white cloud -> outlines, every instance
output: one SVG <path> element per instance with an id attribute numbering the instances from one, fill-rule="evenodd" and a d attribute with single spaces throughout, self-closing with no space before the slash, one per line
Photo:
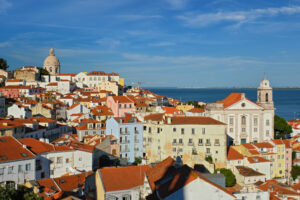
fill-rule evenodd
<path id="1" fill-rule="evenodd" d="M 11 45 L 11 43 L 9 42 L 0 42 L 0 48 L 6 47 Z"/>
<path id="2" fill-rule="evenodd" d="M 118 40 L 117 40 L 109 38 L 104 38 L 97 40 L 96 43 L 103 46 L 110 48 L 108 49 L 113 49 L 120 45 L 122 43 Z"/>
<path id="3" fill-rule="evenodd" d="M 123 15 L 117 16 L 121 19 L 124 20 L 133 21 L 138 20 L 153 19 L 159 19 L 163 17 L 160 15 L 145 15 L 133 14 L 129 14 L 127 15 Z"/>
<path id="4" fill-rule="evenodd" d="M 7 10 L 8 9 L 12 6 L 12 4 L 6 0 L 0 0 L 0 14 L 3 13 L 5 13 Z"/>
<path id="5" fill-rule="evenodd" d="M 173 46 L 176 44 L 172 42 L 157 42 L 159 43 L 153 43 L 148 45 L 151 46 L 156 46 L 160 47 L 169 46 Z"/>
<path id="6" fill-rule="evenodd" d="M 173 9 L 181 9 L 185 8 L 186 5 L 188 0 L 165 0 L 171 7 Z"/>
<path id="7" fill-rule="evenodd" d="M 187 26 L 196 27 L 202 27 L 222 22 L 232 22 L 238 24 L 236 25 L 241 25 L 245 23 L 252 22 L 253 22 L 260 18 L 267 17 L 271 17 L 281 15 L 288 15 L 299 14 L 300 12 L 300 6 L 292 6 L 288 7 L 271 8 L 259 9 L 254 9 L 247 11 L 222 12 L 213 13 L 199 14 L 198 15 L 190 14 L 178 16 L 178 18 L 184 21 Z"/>

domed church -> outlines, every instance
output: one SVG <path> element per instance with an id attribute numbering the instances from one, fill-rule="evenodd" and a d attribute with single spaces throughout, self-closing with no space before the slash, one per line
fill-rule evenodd
<path id="1" fill-rule="evenodd" d="M 56 75 L 60 74 L 60 63 L 56 56 L 55 55 L 54 50 L 52 47 L 49 52 L 49 56 L 44 60 L 44 66 L 43 64 L 44 69 L 46 69 L 49 73 L 51 75 Z"/>

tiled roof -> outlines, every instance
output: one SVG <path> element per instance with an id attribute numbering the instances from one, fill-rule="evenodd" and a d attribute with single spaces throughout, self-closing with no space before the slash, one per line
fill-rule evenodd
<path id="1" fill-rule="evenodd" d="M 26 145 L 28 149 L 32 152 L 36 154 L 40 154 L 50 152 L 57 152 L 70 151 L 74 151 L 71 148 L 64 145 L 55 145 L 47 143 L 31 138 L 23 138 L 18 140 L 23 144 Z"/>
<path id="2" fill-rule="evenodd" d="M 193 108 L 189 110 L 188 111 L 188 112 L 195 113 L 201 113 L 205 112 L 205 109 L 201 108 Z"/>
<path id="3" fill-rule="evenodd" d="M 292 148 L 291 145 L 291 140 L 290 139 L 286 139 L 284 140 L 283 141 L 284 145 L 285 143 L 285 148 Z"/>
<path id="4" fill-rule="evenodd" d="M 267 180 L 265 183 L 259 186 L 258 185 L 258 189 L 265 191 L 267 191 L 271 189 L 271 187 L 273 188 L 273 192 L 277 192 L 278 194 L 293 195 L 300 195 L 300 193 L 297 193 L 297 192 L 287 188 L 288 187 L 285 187 L 281 185 L 275 180 Z"/>
<path id="5" fill-rule="evenodd" d="M 227 158 L 227 160 L 237 160 L 242 159 L 245 157 L 236 150 L 232 147 L 230 147 L 228 151 Z"/>
<path id="6" fill-rule="evenodd" d="M 270 162 L 270 160 L 268 160 L 262 157 L 257 156 L 253 156 L 251 157 L 247 157 L 247 159 L 249 162 L 250 163 L 257 163 L 266 162 Z"/>
<path id="7" fill-rule="evenodd" d="M 181 111 L 173 107 L 162 107 L 162 108 L 165 112 L 165 114 L 173 114 L 174 115 L 179 114 L 183 111 Z"/>
<path id="8" fill-rule="evenodd" d="M 57 82 L 54 82 L 47 84 L 47 86 L 58 86 L 58 83 Z"/>
<path id="9" fill-rule="evenodd" d="M 259 148 L 274 148 L 274 147 L 271 143 L 267 142 L 263 142 L 259 143 L 254 143 L 252 144 Z"/>
<path id="10" fill-rule="evenodd" d="M 126 96 L 112 96 L 112 97 L 115 102 L 124 103 L 133 103 L 133 101 Z"/>
<path id="11" fill-rule="evenodd" d="M 148 120 L 157 121 L 163 121 L 163 119 L 164 113 L 157 113 L 153 114 L 150 114 L 144 117 L 145 122 L 146 121 Z"/>
<path id="12" fill-rule="evenodd" d="M 224 108 L 226 108 L 238 102 L 242 99 L 242 94 L 240 93 L 231 93 L 231 94 L 221 101 L 217 101 L 218 104 L 219 102 L 224 104 Z M 246 98 L 247 100 L 252 102 L 253 103 L 252 101 L 247 98 L 245 96 L 245 100 Z"/>
<path id="13" fill-rule="evenodd" d="M 99 169 L 104 186 L 106 192 L 115 191 L 125 190 L 140 186 L 144 184 L 144 175 L 147 170 L 150 169 L 150 165 L 139 165 L 139 166 L 117 167 L 110 167 Z"/>
<path id="14" fill-rule="evenodd" d="M 245 177 L 254 176 L 260 176 L 265 175 L 261 173 L 257 171 L 256 171 L 251 168 L 244 166 L 236 166 L 237 169 L 242 176 L 247 176 Z"/>
<path id="15" fill-rule="evenodd" d="M 0 163 L 5 162 L 27 159 L 31 158 L 35 158 L 36 156 L 32 153 L 25 147 L 14 138 L 15 137 L 9 136 L 2 136 L 4 137 L 0 137 Z"/>
<path id="16" fill-rule="evenodd" d="M 282 139 L 275 139 L 271 140 L 273 141 L 275 145 L 280 145 L 284 144 Z"/>
<path id="17" fill-rule="evenodd" d="M 76 74 L 70 73 L 63 73 L 65 74 L 60 74 L 57 76 L 72 76 L 72 77 L 76 76 Z"/>
<path id="18" fill-rule="evenodd" d="M 204 117 L 196 116 L 198 117 L 192 116 L 174 116 L 176 117 L 171 117 L 171 124 L 199 124 L 212 125 L 210 124 L 217 125 L 225 125 L 224 123 L 214 119 L 210 117 Z"/>
<path id="19" fill-rule="evenodd" d="M 242 143 L 241 145 L 248 149 L 255 149 L 255 148 L 252 144 L 248 143 Z"/>
<path id="20" fill-rule="evenodd" d="M 94 172 L 85 172 L 78 174 L 74 175 L 64 176 L 57 178 L 54 179 L 54 180 L 62 191 L 66 192 L 71 191 L 78 188 L 83 188 L 83 186 L 85 182 L 87 176 L 92 174 Z"/>
<path id="21" fill-rule="evenodd" d="M 253 155 L 259 155 L 260 154 L 257 150 L 253 149 L 249 150 L 248 149 L 249 153 L 251 153 Z"/>

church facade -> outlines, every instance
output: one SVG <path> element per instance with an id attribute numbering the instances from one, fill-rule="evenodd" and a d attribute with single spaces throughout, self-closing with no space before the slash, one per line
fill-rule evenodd
<path id="1" fill-rule="evenodd" d="M 257 101 L 256 103 L 250 100 L 246 97 L 244 93 L 232 93 L 227 97 L 221 101 L 217 101 L 216 103 L 208 103 L 206 109 L 206 115 L 223 122 L 227 124 L 227 128 L 226 130 L 228 137 L 228 142 L 232 144 L 238 145 L 242 143 L 258 142 L 262 142 L 267 141 L 274 138 L 274 112 L 273 91 L 268 80 L 265 77 L 261 82 L 257 90 Z"/>

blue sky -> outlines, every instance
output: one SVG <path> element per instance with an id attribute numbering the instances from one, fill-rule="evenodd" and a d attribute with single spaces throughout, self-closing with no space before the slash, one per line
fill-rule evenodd
<path id="1" fill-rule="evenodd" d="M 144 87 L 149 86 L 257 86 L 265 73 L 273 86 L 300 86 L 300 0 L 164 0 L 44 0 L 40 1 L 34 0 L 0 0 L 0 57 L 6 58 L 11 70 L 26 65 L 42 66 L 50 48 L 54 48 L 57 56 L 60 60 L 62 73 L 98 70 L 109 72 L 116 72 L 125 78 L 127 84 L 132 84 L 140 81 Z"/>

